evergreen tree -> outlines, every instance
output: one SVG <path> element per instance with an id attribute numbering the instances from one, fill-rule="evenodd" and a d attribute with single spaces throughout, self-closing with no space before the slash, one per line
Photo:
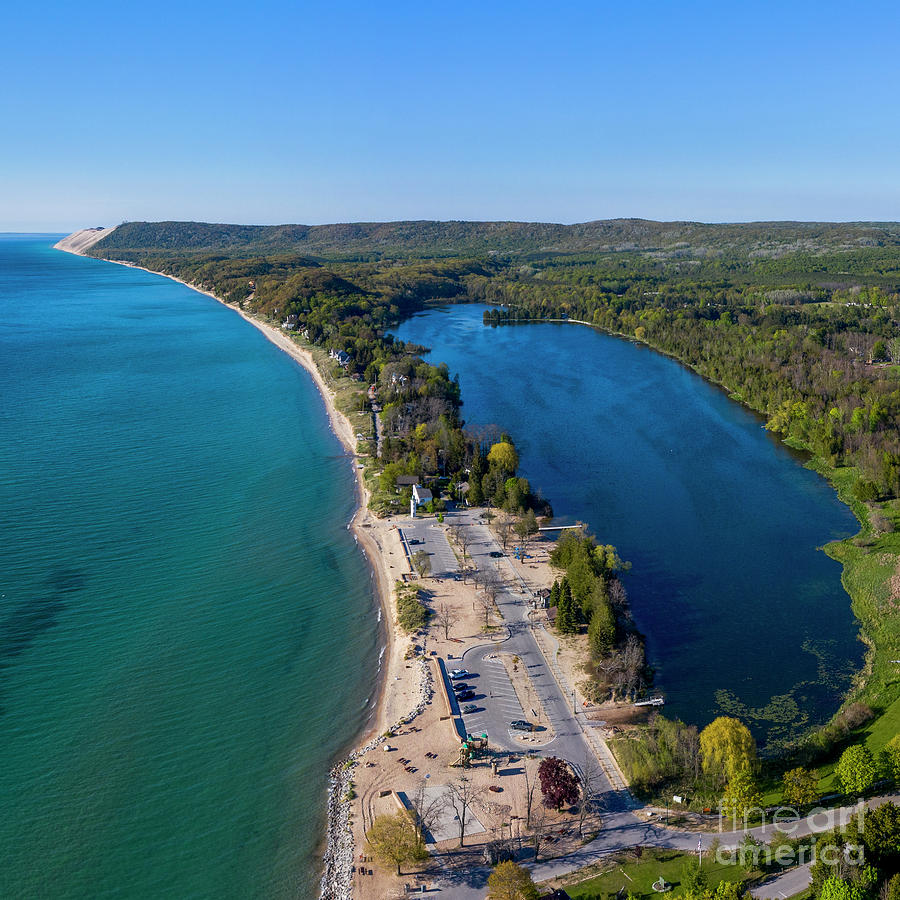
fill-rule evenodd
<path id="1" fill-rule="evenodd" d="M 707 886 L 708 880 L 705 872 L 703 871 L 699 860 L 689 856 L 682 865 L 681 876 L 681 886 L 684 892 L 690 894 L 702 894 Z"/>
<path id="2" fill-rule="evenodd" d="M 484 461 L 481 455 L 480 448 L 476 446 L 472 461 L 469 476 L 469 491 L 467 497 L 468 503 L 472 506 L 480 506 L 484 501 L 484 496 L 482 488 L 482 481 L 484 474 Z"/>
<path id="3" fill-rule="evenodd" d="M 614 616 L 608 602 L 595 604 L 588 628 L 588 633 L 591 650 L 596 657 L 601 658 L 607 655 L 611 650 L 615 642 L 616 629 Z"/>
<path id="4" fill-rule="evenodd" d="M 562 634 L 569 634 L 577 632 L 578 626 L 574 602 L 568 580 L 564 577 L 561 585 L 556 622 L 556 628 Z"/>
<path id="5" fill-rule="evenodd" d="M 554 582 L 550 590 L 549 605 L 551 607 L 557 607 L 560 599 L 560 584 L 558 579 L 554 581 Z"/>

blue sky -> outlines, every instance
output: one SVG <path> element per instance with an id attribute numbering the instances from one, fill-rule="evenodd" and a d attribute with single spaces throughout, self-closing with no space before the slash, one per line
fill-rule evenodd
<path id="1" fill-rule="evenodd" d="M 241 4 L 96 2 L 82 5 L 53 3 L 7 5 L 0 39 L 0 230 L 57 230 L 136 219 L 185 219 L 260 223 L 406 219 L 507 219 L 570 222 L 621 216 L 712 221 L 767 219 L 900 220 L 900 14 L 895 4 L 630 2 L 552 3 L 258 2 Z"/>

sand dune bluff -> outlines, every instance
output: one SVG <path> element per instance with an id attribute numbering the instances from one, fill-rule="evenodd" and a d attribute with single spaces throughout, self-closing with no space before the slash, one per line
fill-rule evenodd
<path id="1" fill-rule="evenodd" d="M 64 238 L 54 245 L 55 249 L 62 250 L 73 253 L 80 254 L 116 229 L 113 227 L 95 227 L 76 231 Z"/>

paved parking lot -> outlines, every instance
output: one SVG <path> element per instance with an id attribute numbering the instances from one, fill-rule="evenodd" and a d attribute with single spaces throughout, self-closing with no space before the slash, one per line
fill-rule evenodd
<path id="1" fill-rule="evenodd" d="M 418 520 L 408 519 L 399 527 L 409 545 L 410 557 L 418 550 L 424 549 L 429 555 L 431 562 L 431 575 L 437 577 L 446 577 L 456 573 L 458 569 L 458 563 L 455 555 L 449 544 L 444 529 L 432 520 L 428 519 Z"/>
<path id="2" fill-rule="evenodd" d="M 480 673 L 477 678 L 465 679 L 466 683 L 470 684 L 475 692 L 475 699 L 461 704 L 463 706 L 471 703 L 478 707 L 478 711 L 463 715 L 463 720 L 467 733 L 474 735 L 487 734 L 490 743 L 494 746 L 508 746 L 509 726 L 510 721 L 527 718 L 524 714 L 504 666 L 494 653 L 490 653 L 482 660 L 472 662 L 471 671 Z"/>

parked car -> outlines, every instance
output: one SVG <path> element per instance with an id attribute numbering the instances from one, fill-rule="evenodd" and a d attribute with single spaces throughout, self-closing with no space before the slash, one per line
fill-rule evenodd
<path id="1" fill-rule="evenodd" d="M 492 558 L 499 558 L 503 557 L 503 553 L 499 551 L 490 551 L 488 555 Z"/>
<path id="2" fill-rule="evenodd" d="M 453 685 L 453 689 L 456 694 L 466 691 L 471 689 L 470 685 L 462 682 L 458 682 Z"/>
<path id="3" fill-rule="evenodd" d="M 475 692 L 470 689 L 456 695 L 458 701 L 466 701 L 471 700 L 475 698 Z"/>
<path id="4" fill-rule="evenodd" d="M 468 704 L 462 708 L 462 712 L 465 714 L 472 714 L 478 711 L 478 707 L 474 704 Z"/>
<path id="5" fill-rule="evenodd" d="M 449 674 L 450 680 L 460 680 L 469 677 L 470 673 L 464 669 L 453 669 Z"/>
<path id="6" fill-rule="evenodd" d="M 409 538 L 407 542 L 408 542 L 409 545 L 417 545 L 423 542 L 422 541 L 421 539 L 413 538 Z"/>
<path id="7" fill-rule="evenodd" d="M 526 731 L 530 732 L 534 730 L 534 726 L 531 722 L 524 720 L 515 720 L 510 722 L 509 729 L 520 731 Z"/>

